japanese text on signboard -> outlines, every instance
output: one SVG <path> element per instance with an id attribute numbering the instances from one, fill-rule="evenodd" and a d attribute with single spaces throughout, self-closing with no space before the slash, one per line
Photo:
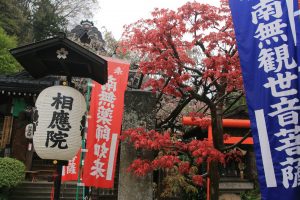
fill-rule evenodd
<path id="1" fill-rule="evenodd" d="M 285 188 L 295 187 L 300 185 L 300 158 L 295 158 L 300 155 L 299 113 L 295 111 L 300 110 L 298 94 L 296 86 L 298 75 L 297 70 L 291 70 L 297 68 L 297 64 L 292 56 L 290 56 L 287 43 L 289 39 L 285 33 L 284 28 L 288 26 L 288 24 L 283 22 L 282 18 L 283 12 L 280 0 L 274 0 L 272 1 L 262 1 L 261 2 L 252 7 L 252 23 L 256 25 L 257 28 L 254 36 L 259 42 L 259 48 L 260 50 L 258 59 L 259 67 L 263 72 L 268 74 L 267 79 L 263 86 L 265 89 L 270 90 L 272 97 L 276 99 L 276 103 L 270 105 L 272 111 L 266 114 L 277 121 L 280 127 L 274 135 L 274 136 L 278 138 L 280 144 L 274 149 L 277 151 L 281 151 L 286 153 L 286 157 L 280 162 L 282 175 L 282 182 Z"/>
<path id="2" fill-rule="evenodd" d="M 60 149 L 67 149 L 68 147 L 67 141 L 68 135 L 68 133 L 72 127 L 70 126 L 69 119 L 69 115 L 68 111 L 71 111 L 72 109 L 73 102 L 73 98 L 68 96 L 62 96 L 61 93 L 57 93 L 57 97 L 53 97 L 54 102 L 50 105 L 55 109 L 52 114 L 52 118 L 47 131 L 47 136 L 45 144 L 46 148 L 47 147 L 53 148 L 57 146 Z"/>
<path id="3" fill-rule="evenodd" d="M 110 140 L 111 128 L 110 128 L 113 117 L 114 108 L 115 106 L 114 101 L 115 103 L 116 98 L 115 94 L 117 85 L 116 80 L 111 74 L 108 78 L 108 83 L 101 87 L 101 92 L 98 97 L 99 97 L 99 101 L 97 113 L 97 120 L 96 118 L 97 123 L 96 134 L 95 136 L 97 141 L 94 145 L 94 154 L 98 158 L 94 161 L 94 165 L 91 168 L 91 175 L 97 178 L 106 176 L 106 172 L 105 168 L 107 168 L 102 160 L 108 158 L 108 150 L 109 150 L 107 142 Z"/>

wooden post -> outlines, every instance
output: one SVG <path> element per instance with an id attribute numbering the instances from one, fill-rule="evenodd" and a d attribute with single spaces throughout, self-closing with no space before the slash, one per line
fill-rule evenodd
<path id="1" fill-rule="evenodd" d="M 54 200 L 59 200 L 60 194 L 61 181 L 62 171 L 62 166 L 60 162 L 61 161 L 57 161 L 56 172 L 56 176 L 54 178 Z"/>

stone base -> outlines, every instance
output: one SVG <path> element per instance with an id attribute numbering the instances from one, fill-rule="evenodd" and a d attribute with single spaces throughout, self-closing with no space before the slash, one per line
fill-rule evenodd
<path id="1" fill-rule="evenodd" d="M 241 199 L 240 195 L 235 194 L 231 193 L 228 193 L 220 195 L 219 200 L 241 200 Z"/>

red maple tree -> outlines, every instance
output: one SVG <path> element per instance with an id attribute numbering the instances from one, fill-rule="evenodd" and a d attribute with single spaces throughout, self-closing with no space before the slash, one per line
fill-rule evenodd
<path id="1" fill-rule="evenodd" d="M 147 76 L 147 81 L 143 87 L 152 90 L 157 95 L 157 119 L 156 130 L 148 131 L 142 128 L 131 129 L 124 131 L 122 137 L 139 149 L 153 150 L 157 156 L 152 160 L 139 158 L 133 162 L 128 170 L 139 176 L 144 175 L 154 170 L 163 169 L 168 171 L 165 179 L 170 185 L 166 184 L 165 195 L 176 193 L 177 189 L 171 187 L 170 182 L 178 182 L 179 187 L 183 188 L 185 192 L 197 192 L 197 187 L 201 185 L 207 176 L 211 178 L 211 199 L 218 200 L 218 185 L 219 181 L 218 168 L 218 163 L 224 163 L 224 151 L 230 149 L 224 145 L 222 119 L 231 106 L 226 105 L 226 101 L 235 103 L 243 94 L 242 80 L 239 60 L 230 12 L 227 1 L 221 1 L 220 7 L 194 2 L 186 3 L 176 11 L 165 9 L 155 9 L 152 13 L 152 19 L 142 19 L 133 24 L 126 26 L 121 46 L 123 50 L 134 52 L 139 55 L 140 60 L 138 64 L 140 72 Z M 213 145 L 206 140 L 199 140 L 192 138 L 186 139 L 187 129 L 180 123 L 182 115 L 186 115 L 192 112 L 191 116 L 210 116 L 213 129 Z M 210 163 L 210 172 L 203 172 L 203 165 Z M 202 126 L 208 125 L 203 122 Z"/>

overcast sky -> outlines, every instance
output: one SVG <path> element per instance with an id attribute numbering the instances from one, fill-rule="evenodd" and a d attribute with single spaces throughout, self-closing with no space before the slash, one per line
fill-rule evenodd
<path id="1" fill-rule="evenodd" d="M 99 0 L 99 4 L 100 8 L 95 12 L 95 16 L 93 20 L 96 27 L 101 30 L 101 27 L 106 26 L 107 30 L 112 32 L 114 36 L 117 40 L 120 39 L 121 35 L 123 31 L 123 25 L 127 24 L 127 25 L 132 23 L 142 18 L 147 18 L 151 17 L 151 12 L 156 8 L 168 8 L 174 10 L 188 2 L 188 0 Z M 219 0 L 197 0 L 197 2 L 204 3 L 208 2 L 213 5 L 219 5 Z"/>

